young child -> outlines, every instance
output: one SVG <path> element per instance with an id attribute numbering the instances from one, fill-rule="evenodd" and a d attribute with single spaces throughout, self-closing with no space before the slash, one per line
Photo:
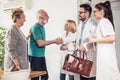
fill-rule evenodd
<path id="1" fill-rule="evenodd" d="M 75 42 L 76 36 L 75 35 L 76 29 L 76 25 L 75 21 L 71 20 L 67 20 L 64 26 L 65 33 L 63 37 L 63 42 L 61 46 L 60 45 L 60 50 L 61 50 L 64 52 L 60 55 L 62 55 L 61 58 L 62 56 L 61 61 L 61 65 L 60 76 L 60 80 L 65 80 L 66 76 L 67 73 L 69 76 L 69 80 L 74 80 L 74 78 L 73 74 L 62 69 L 65 58 L 65 57 L 69 52 L 69 54 L 73 54 L 73 53 L 75 49 Z"/>

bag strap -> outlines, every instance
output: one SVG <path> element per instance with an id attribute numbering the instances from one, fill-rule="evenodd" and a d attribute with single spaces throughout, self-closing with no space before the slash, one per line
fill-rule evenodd
<path id="1" fill-rule="evenodd" d="M 80 50 L 79 52 L 80 56 L 80 58 L 86 59 L 85 58 L 85 56 L 88 61 L 87 53 L 85 52 L 83 52 L 83 56 Z"/>
<path id="2" fill-rule="evenodd" d="M 83 54 L 83 59 L 85 59 L 85 55 L 87 60 L 88 60 L 87 53 L 85 51 Z"/>
<path id="3" fill-rule="evenodd" d="M 76 56 L 77 56 L 78 51 L 76 50 L 75 49 L 73 55 Z"/>

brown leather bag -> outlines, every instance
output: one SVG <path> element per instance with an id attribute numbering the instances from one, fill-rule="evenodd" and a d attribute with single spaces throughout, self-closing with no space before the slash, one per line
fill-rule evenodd
<path id="1" fill-rule="evenodd" d="M 65 58 L 64 64 L 63 65 L 63 69 L 67 71 L 73 72 L 81 75 L 88 76 L 90 75 L 91 70 L 93 63 L 93 62 L 87 59 L 84 59 L 84 55 L 83 58 L 79 57 L 77 57 L 77 52 L 76 51 L 72 54 L 67 54 Z M 87 56 L 87 55 L 86 54 L 86 56 Z"/>

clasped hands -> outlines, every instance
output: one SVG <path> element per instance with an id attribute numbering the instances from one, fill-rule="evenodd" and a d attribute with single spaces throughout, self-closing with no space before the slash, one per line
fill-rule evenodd
<path id="1" fill-rule="evenodd" d="M 63 39 L 59 37 L 55 39 L 55 43 L 58 44 L 59 44 L 63 43 Z"/>

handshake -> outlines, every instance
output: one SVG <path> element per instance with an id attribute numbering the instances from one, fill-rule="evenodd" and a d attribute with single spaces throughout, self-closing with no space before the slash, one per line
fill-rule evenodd
<path id="1" fill-rule="evenodd" d="M 54 40 L 54 41 L 56 44 L 60 44 L 63 43 L 63 39 L 59 37 Z"/>

